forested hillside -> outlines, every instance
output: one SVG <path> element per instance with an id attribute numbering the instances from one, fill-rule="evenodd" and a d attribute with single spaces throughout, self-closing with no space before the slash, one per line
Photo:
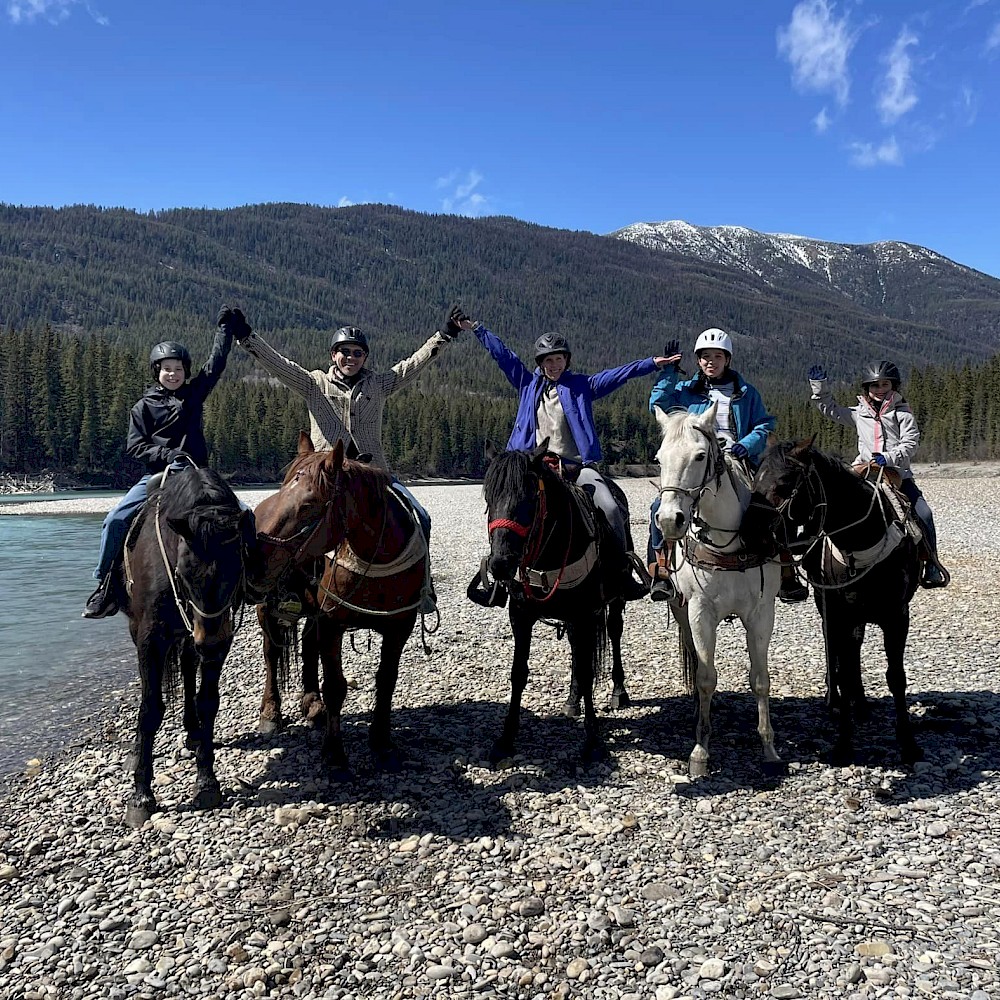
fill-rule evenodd
<path id="1" fill-rule="evenodd" d="M 805 404 L 804 370 L 814 361 L 823 361 L 835 379 L 851 379 L 862 358 L 889 355 L 914 375 L 909 393 L 926 424 L 923 457 L 961 457 L 995 449 L 996 433 L 983 407 L 973 407 L 964 387 L 994 368 L 952 370 L 942 366 L 984 363 L 998 346 L 982 333 L 990 318 L 971 300 L 953 324 L 941 316 L 887 317 L 852 303 L 834 288 L 781 288 L 743 271 L 592 234 L 547 229 L 506 218 L 473 219 L 424 215 L 392 207 L 367 205 L 341 209 L 275 203 L 222 211 L 176 210 L 142 215 L 122 209 L 0 207 L 0 471 L 71 470 L 78 475 L 129 481 L 138 471 L 121 460 L 128 408 L 146 385 L 148 346 L 167 337 L 187 342 L 198 364 L 210 345 L 215 315 L 223 302 L 242 306 L 254 327 L 286 354 L 309 368 L 329 365 L 329 332 L 346 322 L 363 327 L 373 343 L 372 366 L 385 367 L 412 353 L 439 324 L 449 302 L 459 300 L 527 359 L 536 335 L 554 328 L 570 337 L 577 369 L 594 370 L 662 351 L 663 340 L 676 336 L 687 346 L 706 325 L 734 332 L 737 366 L 762 390 L 786 437 L 822 428 L 822 442 L 839 447 L 842 431 L 820 422 Z M 390 401 L 385 430 L 387 453 L 395 466 L 410 474 L 480 475 L 484 440 L 506 440 L 514 408 L 511 390 L 473 337 L 462 337 L 406 392 Z M 302 403 L 264 378 L 236 347 L 227 373 L 206 409 L 206 428 L 217 466 L 243 479 L 272 479 L 292 453 L 296 431 L 308 425 Z M 596 407 L 607 458 L 616 462 L 647 462 L 655 450 L 655 425 L 645 408 L 652 379 L 636 380 Z M 971 312 L 977 315 L 975 335 L 964 324 Z"/>

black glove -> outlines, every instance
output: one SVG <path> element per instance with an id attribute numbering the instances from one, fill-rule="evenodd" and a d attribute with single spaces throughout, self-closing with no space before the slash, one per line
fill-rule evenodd
<path id="1" fill-rule="evenodd" d="M 218 317 L 217 324 L 227 333 L 232 335 L 237 342 L 242 341 L 253 332 L 240 308 L 232 309 L 224 306 Z"/>
<path id="2" fill-rule="evenodd" d="M 670 357 L 681 353 L 679 340 L 675 339 L 666 341 L 664 349 L 664 356 Z"/>
<path id="3" fill-rule="evenodd" d="M 450 340 L 458 336 L 462 329 L 461 323 L 470 319 L 462 310 L 458 304 L 452 306 L 446 317 L 442 330 L 440 332 Z"/>

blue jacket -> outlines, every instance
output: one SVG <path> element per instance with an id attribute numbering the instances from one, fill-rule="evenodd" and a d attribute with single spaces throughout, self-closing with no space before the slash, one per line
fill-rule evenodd
<path id="1" fill-rule="evenodd" d="M 734 439 L 745 447 L 751 457 L 758 457 L 766 449 L 768 436 L 775 428 L 776 418 L 768 414 L 758 391 L 735 371 L 729 370 L 735 384 L 730 411 L 734 424 Z M 691 413 L 703 413 L 710 405 L 707 380 L 701 375 L 678 383 L 680 373 L 673 367 L 665 368 L 652 389 L 650 400 L 650 411 L 655 413 L 655 406 L 666 411 L 684 409 Z"/>
<path id="2" fill-rule="evenodd" d="M 632 378 L 649 374 L 656 369 L 655 361 L 650 357 L 588 376 L 566 369 L 556 384 L 558 396 L 567 421 L 584 463 L 600 462 L 602 454 L 595 427 L 592 409 L 592 401 L 609 394 Z M 507 450 L 530 450 L 536 446 L 537 408 L 547 380 L 538 368 L 532 371 L 492 333 L 480 325 L 473 331 L 508 380 L 519 393 L 519 402 L 514 426 L 507 445 Z"/>

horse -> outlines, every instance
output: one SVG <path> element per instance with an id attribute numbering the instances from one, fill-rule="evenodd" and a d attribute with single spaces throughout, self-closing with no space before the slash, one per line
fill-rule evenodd
<path id="1" fill-rule="evenodd" d="M 164 688 L 172 690 L 180 673 L 184 689 L 183 725 L 187 734 L 186 747 L 195 751 L 197 771 L 195 803 L 199 809 L 217 808 L 222 802 L 221 788 L 214 772 L 214 725 L 219 705 L 219 678 L 234 635 L 234 611 L 242 606 L 246 587 L 246 567 L 256 545 L 251 512 L 242 510 L 234 492 L 216 472 L 191 466 L 165 475 L 160 485 L 154 487 L 129 532 L 122 561 L 130 633 L 136 647 L 141 691 L 136 734 L 128 765 L 133 774 L 133 790 L 127 799 L 125 823 L 134 828 L 141 826 L 157 808 L 151 785 L 153 741 L 165 715 Z"/>
<path id="2" fill-rule="evenodd" d="M 300 705 L 303 714 L 317 725 L 325 722 L 322 757 L 334 780 L 348 781 L 352 775 L 341 732 L 341 714 L 348 687 L 343 671 L 342 646 L 346 631 L 372 629 L 383 637 L 376 677 L 376 699 L 369 731 L 369 746 L 377 770 L 396 772 L 402 768 L 401 754 L 391 738 L 390 713 L 402 651 L 414 628 L 428 574 L 429 555 L 422 531 L 409 508 L 390 487 L 391 476 L 377 467 L 346 458 L 342 441 L 329 451 L 317 452 L 307 433 L 301 431 L 297 453 L 279 490 L 256 507 L 258 540 L 266 567 L 264 588 L 277 597 L 291 591 L 309 612 L 303 635 L 303 693 Z M 287 674 L 298 624 L 288 621 L 273 596 L 258 606 L 266 671 L 259 726 L 261 733 L 272 733 L 283 725 L 280 687 Z M 322 691 L 318 682 L 317 654 L 323 665 Z"/>
<path id="3" fill-rule="evenodd" d="M 747 531 L 745 520 L 753 494 L 747 476 L 741 475 L 736 463 L 723 449 L 715 434 L 716 404 L 700 414 L 677 411 L 655 413 L 663 436 L 657 455 L 660 466 L 658 523 L 665 540 L 680 543 L 679 564 L 672 574 L 678 596 L 670 605 L 679 627 L 679 647 L 687 689 L 696 692 L 698 701 L 695 744 L 689 759 L 689 773 L 692 778 L 706 776 L 710 764 L 711 702 L 718 683 L 715 664 L 716 634 L 720 621 L 733 614 L 739 617 L 745 629 L 750 662 L 749 683 L 757 701 L 759 733 L 763 748 L 765 774 L 780 774 L 784 766 L 775 749 L 769 707 L 768 651 L 774 623 L 774 604 L 781 580 L 774 544 L 762 543 L 747 550 L 742 537 L 752 540 L 755 533 Z"/>
<path id="4" fill-rule="evenodd" d="M 625 555 L 604 518 L 598 513 L 589 494 L 563 480 L 546 461 L 547 440 L 532 451 L 496 451 L 491 445 L 487 450 L 488 465 L 484 480 L 490 550 L 480 575 L 485 585 L 491 577 L 509 596 L 509 618 L 514 639 L 514 652 L 511 667 L 511 698 L 500 735 L 492 744 L 488 758 L 495 764 L 513 755 L 518 734 L 521 699 L 527 683 L 532 630 L 542 619 L 564 626 L 572 652 L 572 685 L 566 711 L 574 716 L 576 699 L 582 699 L 584 718 L 583 761 L 592 762 L 607 758 L 592 697 L 596 678 L 603 671 L 609 640 L 613 647 L 617 673 L 621 674 L 620 641 L 623 630 Z M 619 706 L 629 703 L 621 676 L 621 687 L 614 697 Z"/>
<path id="5" fill-rule="evenodd" d="M 909 606 L 920 580 L 919 546 L 901 508 L 889 493 L 855 473 L 849 466 L 817 449 L 810 440 L 775 444 L 765 453 L 756 477 L 756 486 L 778 509 L 789 527 L 800 536 L 795 546 L 804 549 L 801 562 L 814 589 L 814 597 L 823 622 L 829 704 L 840 713 L 838 735 L 832 754 L 833 763 L 842 764 L 853 761 L 855 724 L 869 717 L 861 673 L 861 650 L 867 623 L 880 626 L 887 663 L 886 680 L 894 702 L 897 746 L 907 766 L 922 758 L 922 751 L 915 741 L 907 707 L 904 657 L 910 622 Z"/>

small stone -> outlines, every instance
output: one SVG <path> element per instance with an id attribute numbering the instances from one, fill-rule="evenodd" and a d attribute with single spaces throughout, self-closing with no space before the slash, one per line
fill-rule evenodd
<path id="1" fill-rule="evenodd" d="M 0 866 L 0 880 L 10 880 L 17 879 L 19 875 L 18 869 L 14 866 L 9 864 Z"/>
<path id="2" fill-rule="evenodd" d="M 720 979 L 726 974 L 726 965 L 721 959 L 715 958 L 711 958 L 702 963 L 699 972 L 700 979 L 716 980 Z"/>
<path id="3" fill-rule="evenodd" d="M 891 947 L 885 940 L 875 939 L 874 940 L 862 942 L 857 945 L 855 950 L 859 956 L 866 957 L 881 957 L 892 953 Z"/>
<path id="4" fill-rule="evenodd" d="M 655 967 L 664 961 L 664 953 L 660 947 L 655 945 L 641 952 L 639 961 L 644 966 L 648 968 Z"/>
<path id="5" fill-rule="evenodd" d="M 790 984 L 779 984 L 771 988 L 769 995 L 777 1000 L 795 1000 L 803 995 L 798 988 Z"/>
<path id="6" fill-rule="evenodd" d="M 472 944 L 480 944 L 488 935 L 486 930 L 481 924 L 473 923 L 464 928 L 462 934 L 462 938 L 464 942 Z"/>
<path id="7" fill-rule="evenodd" d="M 590 967 L 589 961 L 586 958 L 578 957 L 571 960 L 568 964 L 566 970 L 566 974 L 569 979 L 579 979 Z"/>
<path id="8" fill-rule="evenodd" d="M 926 829 L 927 836 L 935 838 L 947 835 L 950 829 L 950 825 L 944 821 L 936 821 L 929 824 Z"/>
<path id="9" fill-rule="evenodd" d="M 522 901 L 519 908 L 520 915 L 527 917 L 540 916 L 545 910 L 545 905 L 543 900 L 535 895 Z"/>
<path id="10" fill-rule="evenodd" d="M 158 943 L 159 939 L 159 935 L 154 930 L 142 930 L 134 933 L 130 939 L 128 945 L 129 949 L 137 951 L 149 949 Z"/>
<path id="11" fill-rule="evenodd" d="M 426 974 L 427 978 L 433 981 L 440 981 L 448 979 L 456 975 L 460 974 L 460 970 L 452 967 L 440 965 L 429 965 L 426 970 Z"/>
<path id="12" fill-rule="evenodd" d="M 855 962 L 850 964 L 847 968 L 844 975 L 847 982 L 853 985 L 859 983 L 864 977 L 860 964 Z"/>

